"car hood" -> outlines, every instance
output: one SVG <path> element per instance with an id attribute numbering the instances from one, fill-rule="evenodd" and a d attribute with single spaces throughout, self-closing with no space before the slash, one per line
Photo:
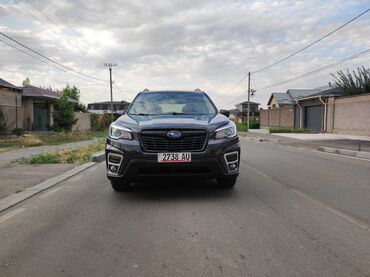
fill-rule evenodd
<path id="1" fill-rule="evenodd" d="M 144 129 L 168 129 L 185 128 L 204 129 L 210 132 L 214 131 L 217 128 L 226 124 L 231 121 L 228 118 L 221 114 L 203 115 L 161 115 L 151 116 L 129 115 L 126 114 L 117 119 L 114 123 L 129 128 L 135 132 L 139 132 Z"/>

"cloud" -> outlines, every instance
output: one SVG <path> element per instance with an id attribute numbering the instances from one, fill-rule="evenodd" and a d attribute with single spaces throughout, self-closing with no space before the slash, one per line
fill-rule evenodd
<path id="1" fill-rule="evenodd" d="M 265 66 L 293 52 L 332 30 L 361 11 L 366 5 L 366 0 L 347 3 L 338 0 L 320 1 L 226 1 L 164 0 L 154 1 L 114 0 L 102 2 L 97 0 L 83 1 L 49 1 L 32 0 L 14 4 L 0 4 L 0 29 L 46 55 L 85 74 L 107 79 L 108 73 L 102 62 L 116 62 L 119 66 L 113 69 L 113 76 L 118 86 L 131 98 L 141 89 L 193 89 L 199 87 L 208 92 L 218 105 L 227 103 L 227 109 L 238 101 L 243 101 L 246 85 L 245 81 L 228 96 L 224 95 L 246 73 Z M 370 19 L 366 15 L 324 41 L 292 59 L 253 77 L 253 86 L 259 88 L 298 75 L 370 46 Z M 19 85 L 27 75 L 36 85 L 60 88 L 67 82 L 81 87 L 83 102 L 90 102 L 105 99 L 103 94 L 106 84 L 90 84 L 86 81 L 41 63 L 0 43 L 0 76 Z M 310 88 L 327 83 L 331 78 L 329 72 L 269 90 L 257 91 L 258 101 L 265 103 L 272 90 L 284 90 L 293 86 Z M 115 90 L 115 97 L 121 99 L 126 96 Z M 343 66 L 353 66 L 349 63 Z"/>

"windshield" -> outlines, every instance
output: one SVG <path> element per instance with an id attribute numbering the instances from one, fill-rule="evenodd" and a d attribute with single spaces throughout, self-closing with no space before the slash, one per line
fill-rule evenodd
<path id="1" fill-rule="evenodd" d="M 151 93 L 143 93 L 138 95 L 132 104 L 128 113 L 134 115 L 167 115 L 165 114 L 174 115 L 204 115 L 213 114 L 217 112 L 216 108 L 209 98 L 204 93 L 180 92 L 155 92 Z"/>

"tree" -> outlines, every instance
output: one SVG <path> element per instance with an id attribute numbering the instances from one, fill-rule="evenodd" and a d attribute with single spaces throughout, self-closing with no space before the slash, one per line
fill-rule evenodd
<path id="1" fill-rule="evenodd" d="M 363 66 L 357 68 L 357 73 L 354 69 L 351 73 L 347 68 L 346 72 L 341 71 L 337 71 L 337 75 L 331 74 L 334 79 L 336 86 L 342 89 L 344 95 L 353 95 L 366 93 L 370 93 L 370 69 Z"/>
<path id="2" fill-rule="evenodd" d="M 74 111 L 80 111 L 85 112 L 86 110 L 86 106 L 79 102 L 80 100 L 80 90 L 75 86 L 70 86 L 68 83 L 65 88 L 62 91 L 63 95 L 66 95 L 67 97 L 76 101 L 73 105 Z"/>
<path id="3" fill-rule="evenodd" d="M 27 86 L 31 85 L 30 79 L 28 77 L 24 80 L 23 80 L 22 84 L 23 86 Z"/>
<path id="4" fill-rule="evenodd" d="M 60 99 L 57 100 L 55 108 L 55 112 L 53 113 L 54 123 L 54 129 L 57 131 L 63 131 L 67 132 L 72 130 L 72 126 L 76 123 L 77 119 L 74 118 L 74 104 L 76 103 L 71 102 L 67 94 L 63 94 Z"/>

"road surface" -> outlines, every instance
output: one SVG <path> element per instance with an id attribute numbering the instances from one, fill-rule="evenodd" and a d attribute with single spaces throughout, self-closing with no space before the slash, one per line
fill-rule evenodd
<path id="1" fill-rule="evenodd" d="M 104 173 L 104 164 L 99 164 L 22 203 L 15 207 L 0 214 L 0 276 L 333 276 L 370 276 L 370 162 L 362 160 L 250 141 L 242 139 L 242 157 L 240 177 L 234 190 L 218 189 L 214 181 L 137 185 L 131 193 L 115 193 L 111 189 Z"/>

